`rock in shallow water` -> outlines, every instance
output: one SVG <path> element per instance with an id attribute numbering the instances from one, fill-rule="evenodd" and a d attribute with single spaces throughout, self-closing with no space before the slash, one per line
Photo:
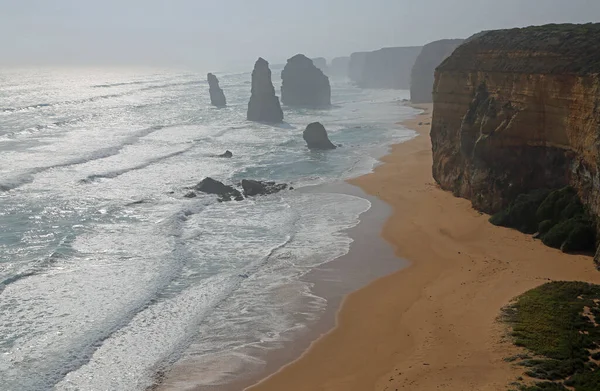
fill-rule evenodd
<path id="1" fill-rule="evenodd" d="M 299 54 L 287 60 L 287 63 L 281 74 L 282 80 L 281 95 L 283 104 L 295 107 L 318 108 L 327 108 L 331 106 L 331 89 L 329 79 L 311 60 L 302 54 Z"/>
<path id="2" fill-rule="evenodd" d="M 207 78 L 209 86 L 209 91 L 211 102 L 211 104 L 218 107 L 222 107 L 226 106 L 226 99 L 223 90 L 220 88 L 218 78 L 214 75 L 212 73 L 208 73 Z"/>
<path id="3" fill-rule="evenodd" d="M 281 191 L 287 189 L 287 184 L 278 184 L 275 182 L 267 182 L 252 180 L 248 180 L 244 179 L 241 183 L 245 197 L 260 195 L 264 195 L 273 194 Z"/>
<path id="4" fill-rule="evenodd" d="M 219 196 L 219 201 L 229 201 L 233 199 L 237 201 L 240 201 L 244 199 L 240 191 L 231 186 L 226 185 L 219 181 L 213 179 L 209 177 L 204 179 L 194 187 L 195 190 L 210 194 L 215 194 Z"/>
<path id="5" fill-rule="evenodd" d="M 306 142 L 309 149 L 324 150 L 335 149 L 336 147 L 329 139 L 326 130 L 322 124 L 318 122 L 315 122 L 308 125 L 303 133 L 303 137 Z"/>

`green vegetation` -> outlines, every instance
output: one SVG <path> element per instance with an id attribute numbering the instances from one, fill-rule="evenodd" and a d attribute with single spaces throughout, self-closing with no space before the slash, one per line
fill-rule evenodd
<path id="1" fill-rule="evenodd" d="M 600 328 L 596 323 L 596 319 L 600 320 L 600 286 L 581 282 L 551 282 L 529 291 L 517 298 L 515 302 L 505 309 L 504 318 L 511 326 L 515 344 L 528 350 L 536 358 L 530 359 L 526 358 L 517 362 L 526 369 L 525 374 L 531 378 L 541 380 L 533 385 L 521 385 L 519 391 L 565 390 L 570 387 L 577 391 L 587 391 L 600 390 L 600 370 L 593 360 L 600 355 L 590 352 L 600 348 Z"/>
<path id="2" fill-rule="evenodd" d="M 520 195 L 504 210 L 491 217 L 490 222 L 495 225 L 513 228 L 528 234 L 538 233 L 544 244 L 551 247 L 560 249 L 565 252 L 590 252 L 595 250 L 596 244 L 596 230 L 594 221 L 580 200 L 575 190 L 571 186 L 553 191 L 542 189 L 536 190 L 530 193 Z"/>

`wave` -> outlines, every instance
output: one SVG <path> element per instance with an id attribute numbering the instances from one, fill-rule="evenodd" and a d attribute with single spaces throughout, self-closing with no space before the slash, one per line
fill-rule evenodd
<path id="1" fill-rule="evenodd" d="M 86 155 L 60 163 L 47 166 L 37 167 L 11 178 L 5 179 L 0 179 L 0 191 L 4 192 L 12 190 L 34 181 L 34 176 L 52 169 L 68 167 L 87 163 L 91 161 L 107 158 L 116 155 L 127 146 L 135 144 L 138 140 L 166 127 L 179 126 L 175 125 L 163 126 L 159 125 L 150 127 L 136 132 L 124 140 L 121 144 L 96 150 Z"/>
<path id="2" fill-rule="evenodd" d="M 182 154 L 187 152 L 193 148 L 193 146 L 185 149 L 151 159 L 139 165 L 131 167 L 118 170 L 111 171 L 101 174 L 97 174 L 91 175 L 80 181 L 82 183 L 90 183 L 100 179 L 106 178 L 110 179 L 115 178 L 126 173 L 146 168 L 152 165 Z"/>
<path id="3" fill-rule="evenodd" d="M 4 133 L 2 136 L 8 138 L 14 138 L 20 135 L 27 134 L 35 133 L 41 131 L 51 129 L 55 129 L 76 124 L 79 123 L 84 122 L 97 116 L 99 114 L 93 114 L 91 115 L 81 116 L 62 120 L 53 122 L 49 124 L 41 124 L 30 127 L 17 131 Z"/>
<path id="4" fill-rule="evenodd" d="M 111 83 L 95 85 L 92 85 L 91 88 L 107 88 L 120 86 L 133 85 L 147 84 L 152 82 L 154 81 L 136 81 L 132 82 L 129 82 Z"/>
<path id="5" fill-rule="evenodd" d="M 95 96 L 83 99 L 63 101 L 51 103 L 41 103 L 18 107 L 0 108 L 0 113 L 12 113 L 32 110 L 58 106 L 67 105 L 74 105 L 121 97 L 132 95 L 144 91 L 167 88 L 175 86 L 184 86 L 188 85 L 203 84 L 199 81 L 188 81 L 186 82 L 169 83 L 145 87 L 136 90 L 120 93 Z"/>

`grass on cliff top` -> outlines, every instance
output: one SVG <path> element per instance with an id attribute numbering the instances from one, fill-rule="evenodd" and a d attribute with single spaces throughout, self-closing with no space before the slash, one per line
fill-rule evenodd
<path id="1" fill-rule="evenodd" d="M 513 228 L 528 234 L 538 233 L 544 244 L 550 247 L 558 248 L 565 252 L 593 252 L 596 248 L 596 227 L 593 219 L 581 202 L 577 193 L 572 187 L 564 187 L 564 188 L 552 191 L 542 189 L 519 195 L 507 208 L 492 216 L 489 221 L 495 225 Z"/>
<path id="2" fill-rule="evenodd" d="M 504 320 L 511 326 L 515 344 L 528 350 L 535 358 L 520 359 L 519 364 L 525 368 L 525 374 L 531 378 L 539 380 L 532 385 L 519 385 L 519 391 L 566 390 L 568 386 L 577 391 L 587 391 L 600 390 L 600 371 L 595 361 L 600 355 L 592 351 L 600 348 L 600 328 L 596 323 L 596 318 L 600 323 L 600 286 L 581 282 L 551 282 L 531 290 L 520 296 L 508 307 L 504 309 Z"/>

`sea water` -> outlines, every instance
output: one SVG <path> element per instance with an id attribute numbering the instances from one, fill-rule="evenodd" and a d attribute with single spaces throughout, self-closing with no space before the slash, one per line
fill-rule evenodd
<path id="1" fill-rule="evenodd" d="M 219 357 L 247 346 L 277 347 L 284 337 L 322 314 L 326 300 L 313 294 L 301 277 L 315 267 L 348 253 L 352 241 L 344 231 L 359 223 L 360 215 L 370 208 L 369 201 L 355 196 L 302 190 L 308 186 L 337 182 L 369 172 L 378 161 L 374 157 L 390 144 L 411 138 L 413 133 L 394 124 L 413 112 L 397 102 L 408 97 L 407 91 L 359 90 L 343 80 L 332 80 L 332 108 L 327 110 L 303 110 L 284 108 L 285 123 L 273 126 L 248 122 L 245 117 L 251 82 L 250 73 L 217 73 L 228 100 L 227 108 L 211 108 L 204 73 L 149 69 L 32 69 L 0 71 L 0 377 L 2 390 L 143 390 L 154 383 L 156 375 L 190 353 L 219 364 Z M 214 196 L 201 194 L 192 200 L 182 196 L 206 175 L 231 185 L 245 178 L 289 183 L 295 190 L 234 202 L 219 203 Z M 323 122 L 333 142 L 342 146 L 334 151 L 310 152 L 305 146 L 301 131 L 312 121 Z M 226 378 L 226 364 L 207 368 L 215 385 Z M 231 159 L 215 158 L 226 150 L 234 152 Z M 274 85 L 280 87 L 279 71 L 274 70 Z"/>

